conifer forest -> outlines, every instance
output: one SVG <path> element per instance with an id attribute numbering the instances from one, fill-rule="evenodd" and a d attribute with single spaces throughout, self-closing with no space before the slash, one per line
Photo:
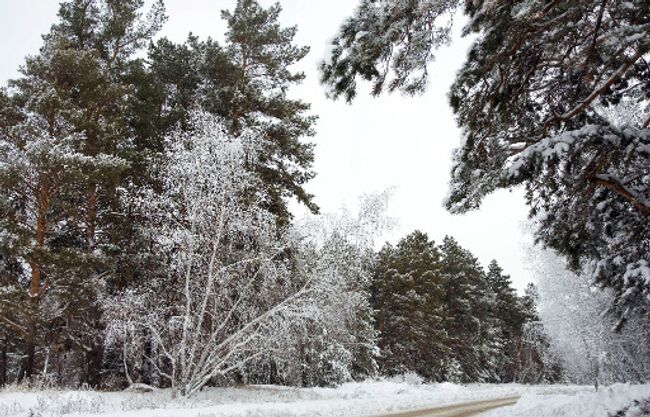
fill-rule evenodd
<path id="1" fill-rule="evenodd" d="M 644 0 L 282 0 L 0 0 L 0 49 L 7 58 L 0 74 L 0 416 L 386 416 L 423 409 L 417 416 L 650 417 L 650 1 Z"/>

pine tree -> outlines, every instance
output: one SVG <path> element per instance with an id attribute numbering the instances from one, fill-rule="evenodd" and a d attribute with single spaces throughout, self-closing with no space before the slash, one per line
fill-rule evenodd
<path id="1" fill-rule="evenodd" d="M 454 359 L 460 368 L 459 382 L 490 382 L 497 380 L 495 358 L 500 347 L 496 323 L 491 311 L 492 292 L 485 277 L 485 273 L 475 257 L 468 251 L 460 246 L 456 240 L 447 236 L 440 247 L 442 271 L 444 282 L 445 298 L 446 328 L 450 336 L 450 344 Z M 447 378 L 453 379 L 453 374 Z"/>
<path id="2" fill-rule="evenodd" d="M 494 259 L 488 266 L 486 277 L 489 286 L 495 298 L 492 309 L 492 313 L 497 321 L 501 340 L 501 347 L 497 359 L 498 363 L 497 368 L 500 381 L 507 382 L 515 381 L 518 369 L 517 358 L 517 345 L 521 340 L 525 323 L 531 320 L 530 306 L 525 306 L 513 287 L 510 276 L 503 274 L 503 270 Z"/>
<path id="3" fill-rule="evenodd" d="M 377 329 L 380 333 L 379 346 L 381 351 L 380 364 L 382 372 L 392 375 L 408 372 L 415 372 L 430 380 L 442 380 L 450 352 L 447 343 L 448 339 L 444 325 L 444 310 L 443 299 L 444 295 L 440 271 L 440 253 L 434 242 L 429 240 L 426 234 L 416 231 L 401 240 L 396 247 L 386 245 L 379 254 L 379 259 L 374 279 L 373 304 L 377 312 Z"/>
<path id="4" fill-rule="evenodd" d="M 35 371 L 35 351 L 40 344 L 45 352 L 73 351 L 79 354 L 80 371 L 76 376 L 88 384 L 97 385 L 102 364 L 101 313 L 96 302 L 98 293 L 109 278 L 116 278 L 123 224 L 118 191 L 129 164 L 122 153 L 129 148 L 129 132 L 122 113 L 130 90 L 128 85 L 120 81 L 121 71 L 131 55 L 158 30 L 162 21 L 162 3 L 157 2 L 146 19 L 139 16 L 143 1 L 76 0 L 62 3 L 59 12 L 59 21 L 44 38 L 45 42 L 38 55 L 28 58 L 19 79 L 10 82 L 9 98 L 4 98 L 1 141 L 4 148 L 2 169 L 4 201 L 2 219 L 15 242 L 4 242 L 11 260 L 29 266 L 11 278 L 16 289 L 21 288 L 21 276 L 29 275 L 29 291 L 9 306 L 24 312 L 20 322 L 4 326 L 26 342 L 26 359 L 21 376 L 30 377 Z"/>
<path id="5" fill-rule="evenodd" d="M 194 107 L 199 107 L 221 117 L 228 123 L 231 133 L 235 134 L 245 127 L 259 127 L 265 132 L 266 140 L 261 160 L 252 168 L 261 178 L 266 195 L 265 204 L 285 225 L 291 216 L 287 208 L 287 198 L 294 197 L 314 212 L 318 211 L 312 196 L 304 190 L 305 183 L 315 175 L 311 170 L 313 160 L 313 145 L 303 140 L 314 134 L 313 126 L 316 118 L 308 114 L 310 105 L 300 100 L 289 98 L 289 89 L 304 79 L 303 72 L 294 72 L 290 69 L 307 55 L 309 48 L 297 46 L 293 43 L 297 27 L 282 28 L 278 22 L 281 8 L 278 3 L 265 10 L 254 0 L 239 0 L 233 12 L 223 11 L 222 16 L 228 27 L 223 45 L 211 39 L 201 41 L 191 34 L 184 44 L 178 45 L 163 38 L 150 48 L 151 75 L 142 81 L 158 83 L 158 87 L 151 89 L 145 86 L 153 96 L 143 100 L 146 104 L 157 103 L 139 119 L 138 124 L 146 126 L 147 118 L 158 111 L 158 130 L 142 129 L 141 135 L 158 135 L 178 123 L 185 123 L 189 111 Z M 166 91 L 162 97 L 160 91 Z"/>
<path id="6" fill-rule="evenodd" d="M 414 371 L 428 380 L 463 382 L 512 382 L 517 380 L 532 361 L 522 359 L 522 349 L 528 349 L 525 354 L 527 359 L 534 351 L 528 345 L 524 346 L 524 330 L 529 323 L 536 320 L 534 302 L 527 298 L 520 298 L 512 287 L 510 279 L 494 260 L 486 273 L 474 256 L 451 237 L 445 237 L 441 246 L 436 246 L 424 233 L 417 231 L 401 239 L 395 247 L 388 244 L 380 251 L 373 280 L 372 303 L 376 313 L 376 326 L 379 333 L 380 368 L 383 373 L 391 375 Z"/>
<path id="7" fill-rule="evenodd" d="M 489 1 L 429 0 L 418 2 L 361 0 L 361 5 L 336 36 L 330 60 L 322 65 L 323 82 L 331 87 L 331 95 L 354 98 L 358 78 L 374 81 L 373 93 L 398 90 L 413 94 L 426 90 L 428 67 L 436 48 L 450 41 L 450 16 L 463 5 L 465 14 L 470 18 L 463 34 L 477 36 L 448 96 L 465 137 L 455 153 L 448 210 L 459 213 L 479 207 L 484 196 L 500 188 L 525 185 L 531 215 L 540 218 L 536 238 L 565 256 L 576 271 L 589 266 L 591 276 L 604 286 L 614 289 L 617 296 L 611 306 L 625 317 L 635 310 L 641 314 L 648 311 L 648 257 L 650 240 L 649 135 L 650 69 L 647 64 L 650 52 L 650 4 L 646 0 L 608 1 L 593 0 L 502 2 Z"/>

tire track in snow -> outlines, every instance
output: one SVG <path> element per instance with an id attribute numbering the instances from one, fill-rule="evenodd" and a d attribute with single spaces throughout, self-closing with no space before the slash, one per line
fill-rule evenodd
<path id="1" fill-rule="evenodd" d="M 476 401 L 453 405 L 438 407 L 381 415 L 375 417 L 472 417 L 493 409 L 506 406 L 513 405 L 521 398 L 517 396 L 497 399 Z"/>

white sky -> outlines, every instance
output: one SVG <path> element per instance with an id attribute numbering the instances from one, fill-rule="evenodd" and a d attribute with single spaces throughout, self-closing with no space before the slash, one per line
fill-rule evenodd
<path id="1" fill-rule="evenodd" d="M 485 264 L 495 258 L 511 276 L 517 288 L 521 290 L 532 278 L 525 266 L 526 262 L 523 246 L 530 245 L 530 238 L 524 235 L 521 226 L 527 217 L 522 191 L 501 191 L 487 198 L 479 211 L 460 216 L 447 213 L 441 205 L 447 193 L 452 149 L 460 143 L 460 133 L 447 102 L 447 90 L 465 57 L 470 41 L 458 37 L 452 46 L 438 52 L 430 70 L 430 87 L 425 95 L 418 97 L 404 97 L 398 94 L 373 98 L 361 93 L 352 105 L 325 99 L 324 88 L 319 85 L 318 63 L 324 58 L 328 43 L 342 21 L 353 12 L 358 0 L 280 0 L 284 10 L 280 19 L 286 25 L 298 25 L 297 43 L 311 46 L 311 51 L 300 67 L 307 75 L 306 82 L 292 92 L 295 96 L 312 103 L 314 113 L 318 115 L 315 170 L 318 176 L 307 186 L 324 212 L 335 211 L 343 205 L 354 206 L 361 194 L 396 187 L 389 212 L 400 224 L 388 238 L 392 242 L 418 228 L 438 242 L 447 234 L 452 235 Z M 0 0 L 0 84 L 18 75 L 17 70 L 26 55 L 36 53 L 41 43 L 41 37 L 55 20 L 59 2 L 55 0 Z M 236 0 L 166 0 L 169 19 L 161 34 L 179 42 L 184 40 L 190 31 L 202 38 L 209 36 L 220 39 L 226 27 L 220 19 L 220 10 L 233 8 Z M 273 1 L 260 0 L 262 5 L 269 6 Z"/>

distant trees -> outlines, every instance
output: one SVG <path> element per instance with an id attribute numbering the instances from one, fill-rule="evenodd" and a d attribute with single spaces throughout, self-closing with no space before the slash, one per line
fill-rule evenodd
<path id="1" fill-rule="evenodd" d="M 557 354 L 551 347 L 551 338 L 538 314 L 539 306 L 539 291 L 535 284 L 530 283 L 526 288 L 522 301 L 528 320 L 523 326 L 521 337 L 515 339 L 515 349 L 514 360 L 516 372 L 516 381 L 523 383 L 548 383 L 566 381 L 565 371 Z"/>
<path id="2" fill-rule="evenodd" d="M 650 336 L 650 327 L 646 321 L 633 320 L 617 332 L 612 330 L 617 326 L 617 321 L 606 314 L 609 304 L 609 295 L 597 289 L 587 275 L 574 273 L 566 269 L 561 258 L 552 252 L 539 250 L 531 254 L 531 265 L 539 278 L 539 314 L 549 343 L 548 352 L 559 361 L 564 371 L 564 378 L 578 383 L 607 384 L 621 381 L 635 383 L 647 382 L 650 377 L 650 348 L 647 343 Z"/>
<path id="3" fill-rule="evenodd" d="M 626 318 L 635 312 L 647 315 L 650 289 L 648 274 L 650 196 L 649 177 L 650 94 L 650 5 L 646 0 L 620 1 L 536 1 L 516 2 L 433 0 L 416 2 L 362 0 L 354 15 L 345 21 L 333 43 L 332 54 L 322 67 L 322 78 L 334 97 L 355 98 L 358 79 L 373 81 L 373 94 L 398 90 L 412 95 L 426 90 L 429 63 L 435 49 L 450 41 L 451 16 L 462 7 L 469 21 L 463 33 L 477 36 L 448 96 L 465 137 L 455 153 L 448 210 L 459 213 L 479 207 L 484 196 L 497 189 L 524 185 L 531 215 L 540 219 L 536 232 L 537 239 L 567 258 L 574 270 L 584 272 L 615 292 L 611 307 Z"/>
<path id="4" fill-rule="evenodd" d="M 519 297 L 511 286 L 510 278 L 502 274 L 501 269 L 494 260 L 486 273 L 472 254 L 463 248 L 452 238 L 446 237 L 439 247 L 423 233 L 416 231 L 401 240 L 396 246 L 387 245 L 380 251 L 373 282 L 373 306 L 376 310 L 376 326 L 379 333 L 380 356 L 379 361 L 381 371 L 388 374 L 415 372 L 432 381 L 485 382 L 500 382 L 520 381 L 525 366 L 522 357 L 524 327 L 533 319 L 534 309 L 529 300 Z"/>
<path id="5" fill-rule="evenodd" d="M 416 372 L 422 376 L 431 380 L 445 377 L 444 373 L 449 364 L 445 360 L 452 352 L 445 324 L 447 313 L 444 309 L 443 298 L 445 294 L 440 268 L 440 251 L 427 237 L 424 233 L 415 232 L 400 241 L 396 247 L 387 244 L 380 252 L 373 282 L 373 307 L 377 310 L 376 327 L 380 335 L 379 346 L 381 350 L 380 363 L 382 372 L 389 374 Z"/>
<path id="6" fill-rule="evenodd" d="M 536 318 L 536 301 L 531 297 L 529 288 L 524 296 L 520 297 L 512 286 L 510 276 L 504 275 L 502 269 L 494 259 L 488 266 L 485 276 L 487 286 L 494 296 L 491 302 L 491 308 L 495 318 L 502 354 L 498 356 L 500 362 L 496 364 L 497 374 L 500 380 L 522 382 L 522 370 L 524 366 L 520 357 L 523 340 L 526 329 Z"/>

